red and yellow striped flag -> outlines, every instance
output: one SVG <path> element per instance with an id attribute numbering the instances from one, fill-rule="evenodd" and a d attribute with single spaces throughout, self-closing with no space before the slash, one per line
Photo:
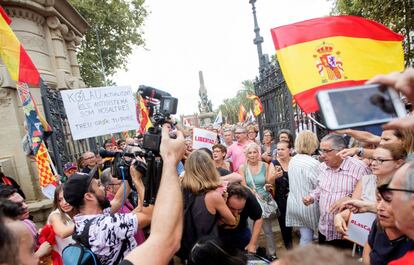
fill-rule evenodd
<path id="1" fill-rule="evenodd" d="M 245 107 L 242 105 L 244 104 L 240 104 L 239 111 L 239 116 L 238 114 L 239 122 L 244 122 L 246 118 L 246 114 L 247 114 Z"/>
<path id="2" fill-rule="evenodd" d="M 31 84 L 35 85 L 39 84 L 40 77 L 38 72 L 36 68 L 28 55 L 12 30 L 9 25 L 11 21 L 2 7 L 0 5 L 0 56 L 10 75 L 13 80 Z"/>
<path id="3" fill-rule="evenodd" d="M 36 164 L 38 169 L 39 179 L 39 183 L 42 189 L 43 188 L 44 188 L 51 184 L 54 184 L 56 181 L 56 179 L 52 172 L 50 165 L 48 153 L 47 149 L 44 143 L 42 142 L 38 151 L 35 156 Z"/>
<path id="4" fill-rule="evenodd" d="M 253 100 L 253 113 L 255 117 L 256 117 L 262 113 L 263 111 L 263 107 L 261 102 L 258 96 L 256 95 L 248 95 L 247 98 L 251 100 Z"/>
<path id="5" fill-rule="evenodd" d="M 138 96 L 139 111 L 138 114 L 140 125 L 140 127 L 139 132 L 143 134 L 148 131 L 149 128 L 152 127 L 152 123 L 150 119 L 149 114 L 148 108 L 147 108 L 143 98 L 140 96 Z"/>
<path id="6" fill-rule="evenodd" d="M 359 17 L 351 16 L 338 16 L 313 19 L 271 29 L 272 36 L 276 50 L 276 54 L 285 80 L 292 95 L 301 108 L 307 113 L 316 111 L 318 107 L 314 94 L 319 90 L 357 85 L 378 74 L 384 74 L 394 71 L 402 71 L 404 67 L 404 59 L 402 42 L 404 37 L 376 22 Z"/>

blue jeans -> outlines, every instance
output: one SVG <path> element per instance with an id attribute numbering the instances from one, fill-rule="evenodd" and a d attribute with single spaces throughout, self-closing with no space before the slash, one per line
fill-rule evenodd
<path id="1" fill-rule="evenodd" d="M 314 231 L 311 229 L 307 227 L 301 227 L 299 228 L 300 234 L 300 243 L 299 241 L 300 246 L 304 246 L 312 242 L 313 241 L 313 237 Z"/>

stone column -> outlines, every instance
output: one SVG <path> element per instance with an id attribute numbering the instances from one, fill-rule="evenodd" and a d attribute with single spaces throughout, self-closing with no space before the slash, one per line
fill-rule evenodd
<path id="1" fill-rule="evenodd" d="M 82 36 L 88 27 L 87 23 L 67 0 L 33 0 L 29 1 L 15 0 L 0 0 L 1 5 L 12 20 L 11 27 L 37 68 L 43 80 L 53 89 L 67 89 L 84 87 L 76 56 L 76 46 L 80 44 Z M 23 125 L 25 118 L 15 86 L 15 82 L 11 80 L 5 67 L 0 60 L 0 119 L 2 123 L 2 130 L 0 130 L 0 163 L 4 172 L 14 178 L 21 186 L 29 201 L 43 202 L 44 198 L 40 191 L 34 158 L 24 155 L 21 145 L 21 140 L 26 133 Z M 41 112 L 43 112 L 42 102 L 39 87 L 32 87 L 31 92 Z"/>

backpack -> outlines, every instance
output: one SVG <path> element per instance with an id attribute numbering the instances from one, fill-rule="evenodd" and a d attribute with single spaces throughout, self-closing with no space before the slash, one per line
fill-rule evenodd
<path id="1" fill-rule="evenodd" d="M 93 222 L 95 218 L 93 218 L 86 223 L 82 232 L 80 235 L 76 235 L 76 230 L 72 237 L 75 241 L 75 243 L 69 245 L 64 248 L 62 252 L 62 260 L 64 265 L 101 265 L 99 258 L 91 251 L 89 241 L 89 233 L 90 227 Z M 120 262 L 127 247 L 127 241 L 123 240 L 121 248 L 117 258 L 114 264 L 118 264 Z"/>
<path id="2" fill-rule="evenodd" d="M 101 264 L 95 254 L 90 250 L 89 240 L 89 230 L 92 223 L 94 219 L 90 219 L 85 225 L 84 229 L 80 235 L 76 235 L 75 232 L 72 237 L 75 241 L 75 243 L 69 245 L 64 248 L 62 252 L 62 260 L 64 265 L 99 265 Z"/>

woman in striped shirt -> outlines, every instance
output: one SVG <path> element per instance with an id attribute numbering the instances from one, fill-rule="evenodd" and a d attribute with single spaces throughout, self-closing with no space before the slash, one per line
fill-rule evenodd
<path id="1" fill-rule="evenodd" d="M 317 203 L 306 207 L 302 202 L 302 198 L 308 194 L 316 188 L 319 174 L 319 168 L 320 162 L 312 157 L 319 145 L 319 143 L 316 135 L 310 131 L 306 130 L 301 132 L 300 132 L 295 141 L 295 147 L 297 155 L 293 156 L 288 166 L 289 178 L 289 186 L 290 188 L 287 201 L 286 220 L 286 226 L 291 227 L 298 227 L 300 232 L 300 245 L 302 246 L 312 242 L 314 234 L 317 230 L 319 218 L 319 207 Z"/>

